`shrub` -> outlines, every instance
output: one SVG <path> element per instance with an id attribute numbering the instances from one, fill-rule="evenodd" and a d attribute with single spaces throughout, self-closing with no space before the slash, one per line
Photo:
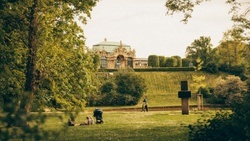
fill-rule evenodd
<path id="1" fill-rule="evenodd" d="M 159 67 L 159 57 L 156 55 L 150 55 L 148 58 L 148 66 L 155 67 Z"/>
<path id="2" fill-rule="evenodd" d="M 190 62 L 191 63 L 190 59 L 186 58 L 183 58 L 182 61 L 182 67 L 189 67 Z"/>
<path id="3" fill-rule="evenodd" d="M 167 57 L 166 60 L 166 67 L 176 67 L 177 65 L 177 59 L 172 57 Z"/>
<path id="4" fill-rule="evenodd" d="M 122 69 L 124 70 L 119 70 L 119 71 L 114 77 L 114 79 L 112 78 L 103 84 L 100 88 L 100 94 L 94 95 L 89 98 L 88 102 L 88 106 L 119 106 L 132 105 L 136 105 L 143 94 L 147 90 L 145 80 L 141 77 L 137 75 L 130 70 L 126 70 Z"/>
<path id="5" fill-rule="evenodd" d="M 203 96 L 203 98 L 210 98 L 212 95 L 214 89 L 209 87 L 200 87 L 199 90 Z"/>
<path id="6" fill-rule="evenodd" d="M 243 93 L 247 91 L 247 87 L 245 82 L 241 81 L 241 79 L 239 77 L 230 75 L 231 76 L 227 76 L 225 80 L 220 78 L 217 83 L 217 84 L 214 89 L 214 95 L 215 99 L 219 99 L 215 101 L 220 101 L 224 102 L 222 104 L 230 105 L 231 104 L 235 102 L 237 102 L 236 99 L 241 98 Z"/>
<path id="7" fill-rule="evenodd" d="M 101 86 L 101 93 L 110 93 L 114 88 L 115 87 L 113 83 L 111 82 L 107 82 Z"/>
<path id="8" fill-rule="evenodd" d="M 218 66 L 214 63 L 213 62 L 206 64 L 205 68 L 206 66 L 206 71 L 212 73 L 217 73 L 219 71 L 218 68 Z"/>
<path id="9" fill-rule="evenodd" d="M 161 72 L 170 71 L 195 71 L 194 67 L 159 67 L 155 68 L 135 68 L 134 71 L 139 72 L 147 72 L 156 71 L 160 72 L 161 70 Z"/>
<path id="10" fill-rule="evenodd" d="M 115 82 L 117 86 L 117 92 L 120 94 L 128 94 L 134 97 L 137 103 L 138 101 L 142 96 L 145 91 L 146 93 L 146 85 L 145 80 L 141 77 L 135 74 L 131 73 L 118 73 L 115 78 Z"/>
<path id="11" fill-rule="evenodd" d="M 223 111 L 217 112 L 215 116 L 202 116 L 202 118 L 198 120 L 196 124 L 192 125 L 189 125 L 189 140 L 192 141 L 202 140 L 205 141 L 211 141 L 216 140 L 227 141 L 231 140 L 232 141 L 236 140 L 239 141 L 245 141 L 250 139 L 249 127 L 250 125 L 249 118 L 250 120 L 250 114 L 249 110 L 250 106 L 250 84 L 248 79 L 248 89 L 247 93 L 243 92 L 241 93 L 243 97 L 242 96 L 242 100 L 235 102 L 229 106 L 232 106 L 230 107 L 232 111 L 233 112 Z M 237 83 L 234 84 L 237 85 Z"/>
<path id="12" fill-rule="evenodd" d="M 176 66 L 174 67 L 182 67 L 182 60 L 180 56 L 173 56 L 171 57 L 176 59 Z"/>
<path id="13" fill-rule="evenodd" d="M 166 62 L 166 58 L 163 56 L 159 56 L 159 67 L 165 67 Z"/>
<path id="14" fill-rule="evenodd" d="M 221 111 L 222 112 L 217 112 L 215 116 L 214 117 L 211 115 L 203 115 L 203 118 L 199 119 L 198 119 L 197 123 L 193 125 L 189 125 L 189 141 L 216 141 L 214 140 L 226 141 L 231 140 L 234 132 L 234 129 L 232 129 L 230 113 Z"/>

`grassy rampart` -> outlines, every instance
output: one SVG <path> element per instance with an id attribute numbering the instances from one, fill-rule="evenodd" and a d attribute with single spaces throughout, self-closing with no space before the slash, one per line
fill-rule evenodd
<path id="1" fill-rule="evenodd" d="M 225 76 L 226 74 L 219 73 L 217 74 L 212 74 L 200 71 L 184 71 L 178 72 L 174 71 L 176 72 L 134 72 L 136 73 L 144 78 L 146 82 L 148 90 L 146 94 L 145 92 L 145 96 L 147 96 L 149 104 L 149 106 L 173 106 L 180 105 L 181 101 L 178 97 L 178 91 L 180 91 L 180 81 L 184 80 L 188 80 L 189 89 L 192 93 L 192 97 L 190 99 L 190 103 L 191 105 L 195 105 L 197 104 L 196 97 L 196 91 L 193 86 L 192 88 L 192 83 L 194 83 L 192 77 L 195 76 L 205 76 L 205 80 L 201 83 L 205 83 L 207 87 L 208 86 L 211 87 L 215 86 L 216 82 L 216 79 L 221 76 Z M 142 105 L 141 104 L 140 102 L 137 106 L 138 106 Z"/>

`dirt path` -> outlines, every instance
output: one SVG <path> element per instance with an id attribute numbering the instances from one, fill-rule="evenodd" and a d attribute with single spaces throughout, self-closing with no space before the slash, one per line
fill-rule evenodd
<path id="1" fill-rule="evenodd" d="M 149 111 L 171 111 L 180 110 L 181 112 L 181 106 L 160 106 L 158 107 L 149 107 Z M 124 107 L 119 108 L 119 107 L 114 108 L 110 107 L 112 108 L 104 108 L 103 111 L 139 111 L 143 110 L 139 107 L 134 107 L 122 108 Z M 221 105 L 204 105 L 202 109 L 203 110 L 220 109 L 225 108 Z M 190 105 L 189 108 L 190 111 L 197 111 L 198 109 L 197 105 Z"/>

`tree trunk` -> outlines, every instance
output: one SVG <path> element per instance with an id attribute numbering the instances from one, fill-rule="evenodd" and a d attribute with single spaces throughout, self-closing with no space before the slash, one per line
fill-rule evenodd
<path id="1" fill-rule="evenodd" d="M 26 72 L 25 91 L 22 97 L 20 104 L 20 106 L 17 113 L 16 125 L 22 126 L 26 125 L 27 121 L 27 118 L 29 115 L 30 110 L 36 88 L 36 67 L 35 69 L 36 60 L 37 54 L 36 56 L 37 50 L 37 29 L 38 25 L 37 18 L 37 9 L 39 5 L 39 4 L 38 0 L 33 0 L 33 4 L 30 11 L 29 17 L 29 22 L 28 41 L 28 55 L 26 69 L 27 69 Z"/>

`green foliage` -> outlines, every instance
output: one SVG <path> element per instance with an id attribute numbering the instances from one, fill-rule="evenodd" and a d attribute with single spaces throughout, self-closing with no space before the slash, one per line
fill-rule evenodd
<path id="1" fill-rule="evenodd" d="M 144 79 L 138 75 L 126 69 L 125 69 L 120 70 L 115 74 L 114 78 L 111 78 L 102 85 L 100 89 L 100 94 L 94 95 L 96 96 L 93 95 L 89 101 L 90 105 L 88 106 L 113 106 L 136 105 L 140 99 L 147 90 L 146 84 Z"/>
<path id="2" fill-rule="evenodd" d="M 233 76 L 229 76 L 225 78 L 227 79 L 218 78 L 216 82 L 217 82 L 217 84 L 214 89 L 214 100 L 218 102 L 218 101 L 222 103 L 219 104 L 224 104 L 229 105 L 242 101 L 242 94 L 246 92 L 247 91 L 247 87 L 245 82 L 241 81 L 239 77 Z"/>
<path id="3" fill-rule="evenodd" d="M 176 63 L 175 67 L 182 67 L 182 60 L 180 56 L 172 56 L 172 58 L 175 58 L 177 62 Z"/>
<path id="4" fill-rule="evenodd" d="M 159 57 L 156 55 L 150 55 L 148 58 L 148 66 L 155 67 L 159 67 Z"/>
<path id="5" fill-rule="evenodd" d="M 166 58 L 163 56 L 158 56 L 159 58 L 159 67 L 165 67 L 166 62 Z"/>
<path id="6" fill-rule="evenodd" d="M 238 140 L 237 136 L 235 132 L 236 132 L 234 128 L 232 128 L 232 125 L 230 116 L 231 114 L 230 113 L 225 111 L 220 111 L 222 112 L 218 112 L 214 115 L 203 115 L 201 119 L 198 119 L 196 124 L 192 125 L 189 125 L 189 141 L 198 141 L 196 140 L 210 141 L 219 140 L 224 141 L 233 140 L 237 139 Z M 236 137 L 231 137 L 234 136 Z"/>
<path id="7" fill-rule="evenodd" d="M 215 90 L 211 87 L 201 87 L 200 86 L 199 91 L 203 96 L 203 98 L 210 98 L 212 95 L 214 91 Z"/>
<path id="8" fill-rule="evenodd" d="M 107 82 L 101 86 L 101 93 L 110 93 L 114 88 L 115 90 L 115 84 L 114 84 L 111 82 Z"/>
<path id="9" fill-rule="evenodd" d="M 129 94 L 134 97 L 135 97 L 137 103 L 142 96 L 144 92 L 145 93 L 147 89 L 145 84 L 145 80 L 141 77 L 132 73 L 118 73 L 115 78 L 115 81 L 117 85 L 117 92 L 121 94 Z"/>
<path id="10" fill-rule="evenodd" d="M 219 51 L 220 59 L 219 61 L 220 63 L 222 71 L 225 66 L 224 71 L 240 76 L 238 75 L 241 74 L 245 71 L 245 67 L 243 67 L 248 65 L 248 63 L 245 59 L 246 55 L 245 54 L 248 50 L 246 46 L 244 36 L 244 32 L 242 29 L 238 28 L 233 28 L 233 29 L 226 32 L 222 41 L 218 48 L 218 53 Z M 241 72 L 238 70 L 242 69 Z M 241 69 L 235 69 L 238 68 L 238 67 Z"/>
<path id="11" fill-rule="evenodd" d="M 215 62 L 210 62 L 208 63 L 207 63 L 205 67 L 207 72 L 213 73 L 217 73 L 219 71 L 218 66 Z"/>
<path id="12" fill-rule="evenodd" d="M 195 75 L 193 76 L 192 77 L 192 84 L 190 84 L 190 87 L 192 87 L 193 91 L 194 94 L 198 94 L 200 89 L 201 88 L 205 88 L 206 87 L 205 78 L 206 80 L 205 75 L 199 75 L 201 76 Z"/>
<path id="13" fill-rule="evenodd" d="M 0 42 L 0 90 L 1 102 L 3 98 L 5 108 L 8 106 L 1 121 L 1 140 L 40 140 L 44 137 L 47 137 L 46 133 L 37 126 L 43 124 L 44 118 L 32 117 L 29 112 L 32 108 L 32 102 L 40 109 L 54 106 L 73 110 L 78 109 L 83 109 L 88 95 L 95 93 L 97 84 L 95 75 L 96 67 L 93 63 L 93 56 L 84 45 L 83 30 L 76 24 L 76 18 L 80 18 L 86 23 L 86 17 L 90 17 L 90 12 L 97 1 L 95 0 L 82 1 L 34 0 L 30 1 L 26 0 L 21 1 L 13 0 L 5 0 L 0 2 L 0 35 L 1 33 Z M 9 126 L 21 126 L 14 128 Z"/>
<path id="14" fill-rule="evenodd" d="M 183 17 L 182 22 L 187 23 L 190 18 L 192 17 L 192 13 L 194 8 L 196 5 L 200 5 L 203 1 L 204 2 L 209 0 L 192 0 L 194 1 L 186 0 L 177 0 L 179 1 L 173 0 L 167 0 L 165 4 L 165 5 L 167 9 L 167 14 L 169 15 L 173 15 L 175 13 L 180 13 L 184 14 L 184 19 Z M 232 5 L 231 10 L 234 14 L 233 15 L 234 17 L 237 13 L 237 10 L 239 10 L 240 2 L 241 1 L 233 0 L 225 0 L 225 3 L 228 3 Z"/>
<path id="15" fill-rule="evenodd" d="M 189 128 L 189 139 L 190 141 L 195 140 L 193 141 L 200 140 L 206 140 L 210 141 L 215 140 L 226 140 L 224 141 L 233 140 L 248 140 L 250 137 L 249 131 L 250 121 L 249 123 L 250 114 L 249 109 L 250 105 L 249 103 L 250 99 L 249 90 L 247 93 L 241 90 L 242 98 L 243 99 L 239 99 L 230 104 L 230 109 L 231 107 L 232 112 L 223 111 L 219 112 L 214 116 L 206 117 L 204 119 L 204 117 L 197 121 L 198 122 L 194 125 L 190 125 Z M 233 84 L 237 87 L 239 87 L 239 78 L 236 80 L 236 78 L 231 78 L 229 79 L 233 79 L 237 81 L 229 81 L 232 85 L 229 86 L 234 87 Z M 250 87 L 249 79 L 248 82 L 248 91 Z M 237 91 L 233 93 L 238 93 Z"/>
<path id="16" fill-rule="evenodd" d="M 182 58 L 182 67 L 189 67 L 190 63 L 191 63 L 190 59 L 186 58 Z"/>
<path id="17" fill-rule="evenodd" d="M 192 62 L 197 69 L 200 70 L 198 69 L 202 66 L 206 66 L 206 63 L 207 65 L 209 59 L 208 58 L 210 53 L 212 53 L 212 48 L 211 39 L 210 37 L 206 37 L 202 36 L 198 39 L 195 39 L 191 44 L 191 45 L 187 47 L 186 52 L 186 58 L 188 58 L 192 60 Z"/>
<path id="18" fill-rule="evenodd" d="M 0 42 L 0 97 L 3 102 L 3 110 L 8 111 L 9 106 L 15 105 L 18 100 L 21 96 L 21 92 L 23 91 L 25 79 L 25 74 L 27 48 L 26 43 L 27 45 L 26 38 L 27 32 L 24 31 L 27 29 L 26 21 L 25 17 L 28 11 L 27 9 L 23 9 L 24 5 L 28 6 L 29 4 L 26 2 L 12 1 L 14 2 L 3 1 L 0 5 L 0 13 L 1 11 L 0 20 L 0 35 L 1 33 Z M 12 7 L 12 9 L 9 8 Z"/>
<path id="19" fill-rule="evenodd" d="M 0 131 L 0 139 L 1 141 L 14 140 L 47 140 L 52 136 L 57 136 L 58 132 L 57 134 L 56 131 L 49 131 L 41 126 L 44 125 L 48 118 L 48 115 L 41 113 L 33 113 L 29 115 L 22 115 L 21 114 L 22 118 L 27 118 L 28 125 L 20 127 L 17 127 L 13 126 L 16 119 L 15 118 L 16 112 L 15 114 L 15 109 L 13 109 L 8 112 L 9 113 L 1 113 L 0 118 L 0 122 L 1 126 Z M 62 119 L 61 115 L 54 115 L 54 118 L 58 121 L 62 121 Z M 12 106 L 12 108 L 17 108 L 17 107 Z M 59 130 L 63 131 L 60 129 L 59 129 Z"/>
<path id="20" fill-rule="evenodd" d="M 168 57 L 166 58 L 166 62 L 165 66 L 168 67 L 176 67 L 177 65 L 177 59 L 172 57 Z"/>
<path id="21" fill-rule="evenodd" d="M 196 70 L 192 67 L 161 67 L 159 68 L 135 68 L 134 71 L 139 72 L 148 72 L 157 71 L 161 72 L 168 71 L 194 71 Z"/>

